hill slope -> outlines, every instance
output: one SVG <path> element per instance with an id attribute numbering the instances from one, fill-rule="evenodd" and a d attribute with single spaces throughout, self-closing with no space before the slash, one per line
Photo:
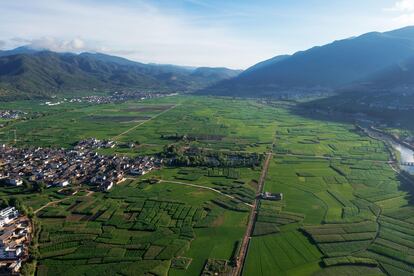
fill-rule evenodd
<path id="1" fill-rule="evenodd" d="M 250 96 L 276 95 L 280 93 L 287 93 L 321 91 L 326 90 L 330 91 L 364 78 L 391 65 L 402 61 L 414 56 L 414 26 L 383 33 L 374 32 L 362 35 L 358 37 L 336 41 L 330 44 L 300 52 L 288 57 L 278 58 L 273 62 L 270 60 L 252 67 L 233 79 L 221 82 L 205 91 L 205 93 Z"/>
<path id="2" fill-rule="evenodd" d="M 343 89 L 340 94 L 323 99 L 316 100 L 301 105 L 309 110 L 323 110 L 332 113 L 346 113 L 345 117 L 350 118 L 356 114 L 365 114 L 383 121 L 390 125 L 407 127 L 414 130 L 414 123 L 411 118 L 414 111 L 414 57 L 405 61 L 391 66 L 366 78 L 362 81 Z"/>
<path id="3" fill-rule="evenodd" d="M 162 92 L 173 92 L 177 91 L 186 92 L 202 88 L 224 79 L 236 76 L 240 71 L 223 68 L 207 68 L 191 69 L 184 67 L 168 65 L 143 64 L 118 57 L 97 53 L 83 53 L 78 55 L 67 53 L 58 53 L 47 51 L 31 51 L 26 48 L 0 52 L 0 97 L 14 96 L 31 98 L 38 97 L 46 97 L 52 94 L 77 90 L 105 89 L 109 90 L 123 88 Z M 208 75 L 202 72 L 208 70 Z"/>

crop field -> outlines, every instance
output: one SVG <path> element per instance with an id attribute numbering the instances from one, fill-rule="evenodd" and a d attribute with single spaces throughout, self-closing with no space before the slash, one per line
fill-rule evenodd
<path id="1" fill-rule="evenodd" d="M 353 126 L 333 123 L 310 120 L 292 115 L 286 117 L 282 115 L 278 119 L 274 161 L 270 165 L 265 187 L 266 192 L 283 193 L 283 200 L 276 202 L 261 201 L 269 209 L 282 214 L 288 212 L 302 215 L 303 219 L 283 225 L 277 225 L 278 215 L 267 217 L 263 234 L 252 239 L 247 268 L 244 275 L 310 275 L 321 269 L 316 275 L 354 275 L 359 272 L 363 275 L 378 275 L 384 273 L 392 275 L 412 275 L 414 266 L 413 260 L 412 239 L 414 226 L 412 218 L 414 211 L 410 199 L 413 192 L 413 184 L 402 182 L 386 162 L 389 158 L 389 154 L 382 142 L 370 139 L 359 133 Z M 292 245 L 282 250 L 271 251 L 270 240 L 281 239 L 292 231 L 296 231 L 305 237 L 306 244 L 321 254 L 317 259 L 294 258 L 298 263 L 294 272 L 289 265 L 283 268 L 280 263 L 285 258 L 285 254 L 297 247 Z M 263 228 L 260 212 L 258 218 L 259 226 Z M 278 227 L 269 228 L 269 222 Z M 268 255 L 274 256 L 274 260 L 269 260 Z M 267 249 L 273 253 L 264 253 Z"/>
<path id="2" fill-rule="evenodd" d="M 114 139 L 120 142 L 136 142 L 139 146 L 139 152 L 154 153 L 161 151 L 162 147 L 173 142 L 171 135 L 191 137 L 195 146 L 215 149 L 239 151 L 263 152 L 271 145 L 275 129 L 275 119 L 278 113 L 274 109 L 258 104 L 253 101 L 232 101 L 228 104 L 229 100 L 182 97 L 167 97 L 143 101 L 134 101 L 118 104 L 87 105 L 66 104 L 59 106 L 42 106 L 38 103 L 34 104 L 35 108 L 41 115 L 29 121 L 18 121 L 0 130 L 0 141 L 12 141 L 14 134 L 13 130 L 16 130 L 19 145 L 29 145 L 67 147 L 82 139 L 93 137 L 100 139 Z M 116 152 L 125 153 L 123 148 L 115 148 L 106 152 L 111 153 Z M 16 109 L 20 103 L 10 103 Z M 20 104 L 23 110 L 27 110 L 26 104 Z"/>
<path id="3" fill-rule="evenodd" d="M 224 273 L 234 264 L 246 227 L 251 206 L 255 198 L 262 166 L 260 156 L 272 149 L 273 154 L 265 181 L 264 191 L 283 194 L 283 199 L 278 201 L 260 200 L 258 213 L 242 275 L 412 275 L 414 271 L 414 227 L 413 184 L 393 171 L 388 162 L 390 154 L 385 144 L 359 132 L 354 125 L 314 120 L 296 115 L 283 102 L 276 107 L 252 100 L 243 100 L 185 96 L 180 96 L 114 104 L 93 105 L 81 104 L 67 104 L 51 107 L 38 104 L 10 103 L 10 109 L 18 109 L 29 112 L 31 119 L 11 122 L 0 130 L 0 139 L 10 141 L 16 129 L 18 146 L 43 146 L 70 147 L 78 140 L 91 137 L 117 140 L 116 148 L 99 150 L 105 154 L 146 155 L 166 153 L 165 149 L 171 145 L 181 154 L 187 150 L 202 149 L 199 153 L 213 152 L 218 159 L 231 159 L 234 163 L 167 165 L 142 177 L 130 178 L 107 193 L 89 193 L 86 186 L 73 196 L 63 195 L 54 188 L 32 193 L 30 187 L 0 187 L 0 198 L 17 198 L 35 212 L 40 229 L 38 237 L 38 275 L 81 275 L 93 271 L 97 274 L 110 275 L 200 275 L 204 269 L 216 267 Z M 256 162 L 247 163 L 238 154 L 255 154 Z M 133 148 L 124 145 L 135 143 Z M 204 160 L 213 158 L 209 154 Z"/>
<path id="4" fill-rule="evenodd" d="M 62 105 L 58 111 L 56 106 L 42 106 L 39 110 L 43 115 L 30 120 L 18 121 L 1 130 L 0 140 L 5 141 L 12 139 L 11 131 L 16 130 L 18 145 L 28 145 L 62 147 L 68 147 L 80 140 L 92 137 L 100 139 L 110 139 L 135 126 L 138 124 L 148 120 L 164 111 L 174 107 L 174 105 L 165 103 L 154 104 L 137 102 L 135 103 L 111 104 L 98 105 L 70 104 Z"/>
<path id="5" fill-rule="evenodd" d="M 54 206 L 47 207 L 38 213 L 41 229 L 39 236 L 39 262 L 38 275 L 48 274 L 59 275 L 63 273 L 76 274 L 85 273 L 91 269 L 107 274 L 140 274 L 149 273 L 163 276 L 171 269 L 175 275 L 192 272 L 200 273 L 207 258 L 231 258 L 234 244 L 241 238 L 247 214 L 229 210 L 213 204 L 211 200 L 219 198 L 213 192 L 186 186 L 164 183 L 160 183 L 149 186 L 139 181 L 129 181 L 104 194 L 96 193 L 92 195 L 65 200 Z M 181 257 L 189 261 L 183 268 L 172 264 L 172 259 Z M 210 240 L 212 235 L 216 237 L 215 241 Z"/>

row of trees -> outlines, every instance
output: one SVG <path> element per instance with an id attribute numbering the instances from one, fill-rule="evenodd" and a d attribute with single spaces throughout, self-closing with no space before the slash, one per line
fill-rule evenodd
<path id="1" fill-rule="evenodd" d="M 210 150 L 206 150 L 195 147 L 185 148 L 180 147 L 175 144 L 171 144 L 164 147 L 162 154 L 162 156 L 171 160 L 169 164 L 177 166 L 198 166 L 221 167 L 251 167 L 260 166 L 263 159 L 263 155 L 256 153 L 242 153 L 226 152 Z"/>

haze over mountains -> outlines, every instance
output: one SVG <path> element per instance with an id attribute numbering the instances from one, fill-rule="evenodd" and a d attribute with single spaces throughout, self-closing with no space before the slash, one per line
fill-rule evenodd
<path id="1" fill-rule="evenodd" d="M 300 93 L 307 93 L 325 91 L 333 91 L 358 84 L 367 83 L 381 85 L 381 80 L 388 74 L 400 74 L 404 72 L 408 81 L 410 73 L 402 70 L 400 64 L 407 62 L 410 58 L 414 58 L 414 26 L 405 28 L 383 33 L 375 32 L 369 33 L 356 37 L 337 41 L 323 46 L 317 47 L 288 56 L 279 56 L 257 64 L 248 69 L 235 78 L 220 82 L 203 92 L 209 94 L 247 96 L 275 96 L 279 94 Z M 396 68 L 401 68 L 399 72 Z"/>
<path id="2" fill-rule="evenodd" d="M 22 47 L 7 51 L 0 51 L 0 96 L 24 97 L 29 98 L 46 97 L 63 91 L 101 89 L 143 89 L 147 91 L 166 92 L 191 92 L 198 91 L 204 94 L 247 97 L 260 97 L 267 96 L 276 97 L 290 95 L 308 96 L 317 93 L 349 92 L 379 90 L 400 91 L 414 86 L 414 26 L 382 33 L 372 32 L 360 36 L 336 41 L 326 45 L 316 47 L 290 55 L 282 55 L 260 62 L 244 71 L 224 68 L 194 68 L 171 65 L 145 64 L 114 56 L 98 53 L 59 53 Z"/>
<path id="3" fill-rule="evenodd" d="M 140 89 L 145 91 L 162 92 L 190 92 L 213 84 L 218 81 L 238 75 L 242 71 L 223 68 L 193 68 L 170 65 L 147 64 L 136 62 L 122 58 L 98 53 L 83 53 L 79 54 L 67 53 L 58 53 L 45 50 L 37 50 L 27 47 L 20 47 L 13 50 L 5 51 L 0 51 L 0 95 L 4 98 L 28 98 L 47 97 L 57 93 L 83 90 L 87 93 L 93 89 Z"/>

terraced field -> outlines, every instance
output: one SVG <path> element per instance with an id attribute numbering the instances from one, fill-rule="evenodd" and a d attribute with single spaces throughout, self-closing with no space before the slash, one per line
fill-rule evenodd
<path id="1" fill-rule="evenodd" d="M 47 207 L 38 213 L 40 221 L 38 275 L 83 274 L 93 269 L 105 274 L 123 273 L 128 274 L 141 274 L 148 273 L 165 275 L 170 269 L 171 263 L 176 257 L 188 256 L 190 262 L 186 271 L 198 273 L 203 269 L 204 261 L 209 258 L 218 258 L 231 259 L 233 247 L 243 233 L 243 226 L 247 213 L 225 209 L 209 201 L 218 197 L 211 191 L 166 183 L 151 185 L 135 181 L 129 181 L 113 189 L 110 193 L 67 199 L 56 206 Z M 183 274 L 181 269 L 172 269 L 174 274 Z M 214 235 L 218 238 L 212 243 L 210 235 Z"/>

